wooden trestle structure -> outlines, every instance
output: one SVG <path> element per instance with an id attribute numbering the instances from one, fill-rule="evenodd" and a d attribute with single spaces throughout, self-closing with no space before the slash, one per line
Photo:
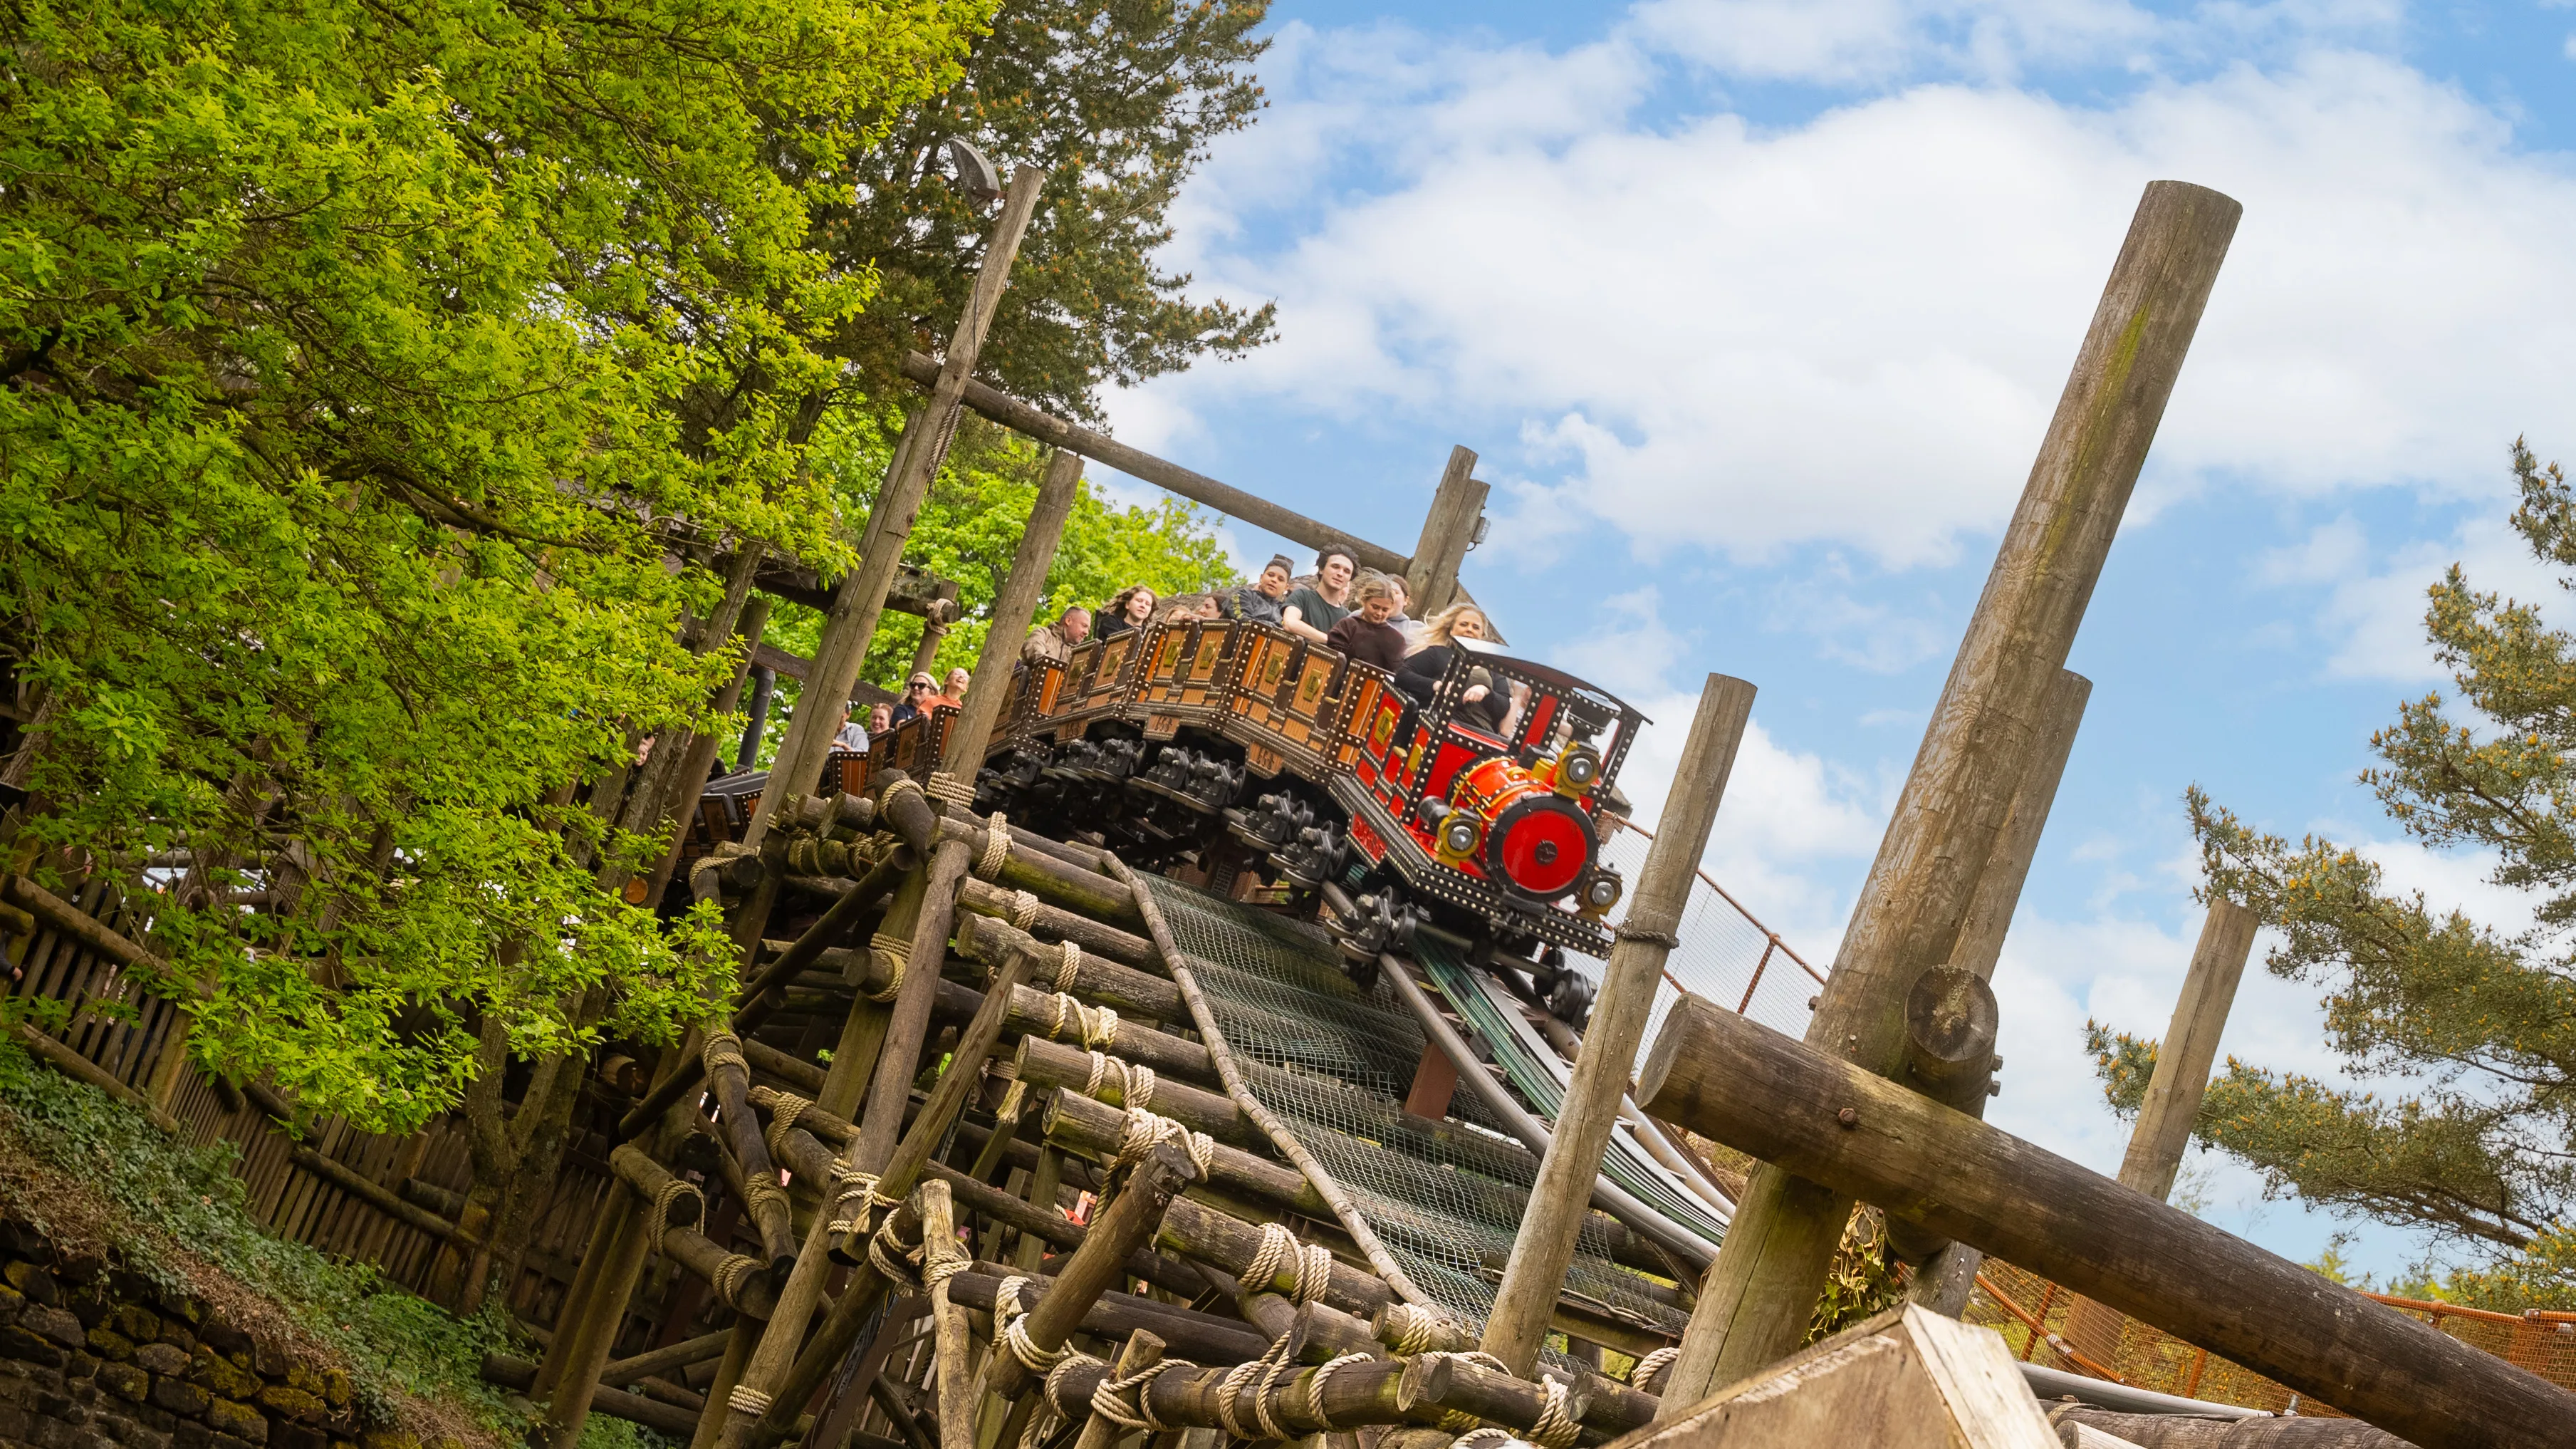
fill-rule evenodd
<path id="1" fill-rule="evenodd" d="M 730 918 L 743 984 L 654 1068 L 601 1062 L 520 1278 L 498 1288 L 524 1321 L 552 1324 L 541 1363 L 495 1359 L 485 1372 L 545 1405 L 545 1449 L 571 1449 L 592 1412 L 622 1416 L 703 1449 L 1103 1448 L 1139 1432 L 1157 1449 L 1320 1436 L 1329 1449 L 1600 1445 L 1624 1436 L 1718 1446 L 1795 1382 L 1985 1384 L 1959 1316 L 1982 1251 L 1994 1251 L 2432 1447 L 2568 1441 L 2576 1397 L 2161 1206 L 2198 1089 L 2162 1074 L 2138 1163 L 2115 1185 L 1981 1124 L 1999 1007 L 1987 982 L 2085 700 L 2066 653 L 2236 221 L 2233 201 L 2173 182 L 2149 187 L 1803 1044 L 1696 997 L 1672 1011 L 1629 1100 L 1629 1076 L 1752 701 L 1749 684 L 1711 675 L 1553 1125 L 1505 1093 L 1402 959 L 1384 959 L 1376 1005 L 1423 1063 L 1412 1094 L 1370 1104 L 1346 1138 L 1381 1153 L 1418 1138 L 1462 1154 L 1418 1169 L 1510 1225 L 1509 1252 L 1425 1284 L 1386 1240 L 1440 1228 L 1337 1177 L 1323 1133 L 1263 1095 L 1345 1089 L 1314 1058 L 1258 1060 L 1219 1023 L 1271 1008 L 1221 993 L 1223 968 L 1176 934 L 1243 908 L 1138 874 L 1110 852 L 974 813 L 972 783 L 1086 454 L 1312 543 L 1331 530 L 984 389 L 972 367 L 1036 189 L 1016 176 L 974 297 L 942 364 L 908 363 L 932 400 L 912 421 L 850 579 L 796 581 L 828 614 L 806 687 L 823 700 L 853 680 L 956 412 L 969 407 L 1058 446 L 945 759 L 873 775 L 867 796 L 821 791 L 831 711 L 800 711 L 753 815 L 686 865 L 686 891 Z M 452 1126 L 372 1145 L 334 1125 L 292 1144 L 258 1130 L 293 1109 L 254 1084 L 239 1098 L 185 1070 L 184 1015 L 160 1001 L 28 1040 L 44 1058 L 196 1135 L 247 1141 L 253 1204 L 279 1229 L 444 1297 L 483 1263 Z M 1603 1174 L 1614 1122 L 1640 1109 L 1756 1155 L 1713 1260 Z M 121 991 L 144 906 L 95 880 L 63 900 L 11 878 L 0 922 L 25 937 L 21 989 L 74 1000 Z M 1922 1263 L 1905 1315 L 1799 1354 L 1820 1281 L 1856 1199 L 1886 1209 Z M 1485 491 L 1458 449 L 1414 555 L 1362 544 L 1364 562 L 1409 573 L 1425 610 L 1448 600 Z M 2008 1360 L 1984 1430 L 1897 1438 L 1868 1419 L 1802 1419 L 1805 1442 L 2025 1443 L 2048 1431 Z M 2137 1443 L 2391 1444 L 2386 1436 L 2271 1428 Z M 2252 933 L 2242 922 L 2205 941 L 2209 977 L 2232 983 Z M 744 589 L 775 583 L 750 545 L 727 564 Z M 1464 1017 L 1464 973 L 1424 963 Z M 1344 1023 L 1352 1053 L 1389 1052 Z M 1277 1036 L 1312 1027 L 1272 1009 Z M 1451 1113 L 1446 1072 L 1472 1089 Z M 2193 1034 L 2204 1072 L 2216 1025 Z"/>

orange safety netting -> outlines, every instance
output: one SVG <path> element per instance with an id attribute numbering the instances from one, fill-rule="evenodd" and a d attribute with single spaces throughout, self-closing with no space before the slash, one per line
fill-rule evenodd
<path id="1" fill-rule="evenodd" d="M 2053 1368 L 2122 1382 L 2137 1388 L 2202 1400 L 2319 1417 L 2339 1416 L 2337 1410 L 2151 1326 L 2091 1302 L 2035 1274 L 1989 1258 L 1964 1318 L 2000 1331 L 2017 1357 Z M 2378 1295 L 2366 1295 L 2465 1343 L 2500 1357 L 2564 1387 L 2576 1390 L 2576 1314 L 2541 1312 L 2513 1315 Z"/>

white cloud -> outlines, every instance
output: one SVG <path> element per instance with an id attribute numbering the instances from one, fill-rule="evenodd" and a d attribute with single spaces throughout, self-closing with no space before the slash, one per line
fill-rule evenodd
<path id="1" fill-rule="evenodd" d="M 1638 32 L 1701 65 L 1746 78 L 1849 84 L 1883 80 L 1928 69 L 2007 80 L 2029 65 L 2086 59 L 2147 38 L 2156 26 L 2148 13 L 2116 0 L 1751 0 L 1649 0 L 1634 12 Z"/>
<path id="2" fill-rule="evenodd" d="M 2454 562 L 2460 564 L 2472 589 L 2541 606 L 2543 617 L 2564 627 L 2576 623 L 2576 614 L 2554 568 L 2539 562 L 2505 520 L 2506 508 L 2499 494 L 2493 505 L 2470 514 L 2449 538 L 2417 538 L 2390 548 L 2374 548 L 2360 526 L 2347 515 L 2315 528 L 2301 541 L 2263 553 L 2256 563 L 2259 582 L 2320 592 L 2315 627 L 2327 640 L 2324 674 L 2340 678 L 2388 680 L 2408 684 L 2447 681 L 2449 675 L 2436 661 L 2424 630 L 2428 591 Z M 2500 459 L 2491 471 L 2502 474 Z"/>
<path id="3" fill-rule="evenodd" d="M 2248 211 L 2164 428 L 2139 509 L 2204 488 L 2252 486 L 2302 496 L 2380 485 L 2487 490 L 2502 441 L 2558 412 L 2576 367 L 2529 318 L 2576 310 L 2576 175 L 2514 152 L 2502 118 L 2396 62 L 2322 51 L 2270 72 L 2241 67 L 2090 108 L 2005 89 L 1920 85 L 1766 132 L 1721 109 L 1649 128 L 1629 118 L 1662 63 L 1652 27 L 1565 54 L 1442 50 L 1400 32 L 1313 33 L 1291 26 L 1265 76 L 1279 100 L 1261 128 L 1223 147 L 1192 199 L 1177 260 L 1224 293 L 1280 299 L 1282 340 L 1239 364 L 1158 382 L 1112 406 L 1149 439 L 1226 398 L 1343 419 L 1396 407 L 1493 414 L 1534 480 L 1506 492 L 1548 520 L 1595 517 L 1620 528 L 1643 557 L 1689 547 L 1758 559 L 1807 542 L 1849 545 L 1889 568 L 1950 561 L 1963 532 L 1992 529 L 2010 508 L 2143 182 L 2184 177 L 2238 196 Z M 1978 12 L 2094 33 L 2117 7 L 2034 4 Z M 1292 245 L 1258 250 L 1247 216 L 1295 214 Z M 1380 184 L 1351 193 L 1346 174 L 1375 172 Z"/>

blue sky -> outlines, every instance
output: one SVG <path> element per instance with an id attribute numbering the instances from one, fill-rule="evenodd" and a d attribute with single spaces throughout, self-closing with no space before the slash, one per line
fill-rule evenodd
<path id="1" fill-rule="evenodd" d="M 2512 922 L 2478 860 L 2425 854 L 2390 830 L 2352 779 L 2396 701 L 2441 686 L 2418 628 L 2424 587 L 2456 559 L 2486 588 L 2557 595 L 2505 532 L 2512 438 L 2576 464 L 2576 9 L 2563 4 L 2248 3 L 2144 7 L 2107 0 L 1648 0 L 1624 8 L 1279 2 L 1260 124 L 1222 144 L 1183 198 L 1170 257 L 1207 293 L 1280 304 L 1276 345 L 1108 400 L 1120 437 L 1406 550 L 1452 443 L 1478 450 L 1495 526 L 1464 572 L 1518 647 L 1618 688 L 1662 723 L 1631 767 L 1632 790 L 1651 811 L 1704 671 L 1742 675 L 1762 693 L 1707 865 L 1812 960 L 1828 961 L 2141 185 L 2160 176 L 2212 185 L 2245 203 L 2245 218 L 2071 663 L 2095 682 L 2090 711 L 1998 974 L 2008 1065 L 1994 1120 L 2107 1171 L 2123 1144 L 2080 1051 L 2086 1016 L 2159 1035 L 2199 923 L 2180 794 L 2192 782 L 2269 829 L 2328 832 L 2371 850 L 2397 880 Z M 2242 993 L 2222 1049 L 2274 1067 L 2326 1071 L 2314 990 L 2257 972 Z M 2304 1259 L 2343 1224 L 2260 1197 L 2249 1175 L 2219 1165 L 2208 1179 L 2213 1220 Z M 2407 1234 L 2363 1227 L 2352 1256 L 2385 1276 L 2421 1253 Z M 1265 558 L 1275 540 L 1229 525 L 1239 556 Z"/>

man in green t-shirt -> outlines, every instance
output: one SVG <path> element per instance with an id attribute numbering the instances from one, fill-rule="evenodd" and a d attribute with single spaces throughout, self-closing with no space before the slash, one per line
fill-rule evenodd
<path id="1" fill-rule="evenodd" d="M 1318 553 L 1316 577 L 1311 584 L 1292 590 L 1282 604 L 1282 628 L 1314 643 L 1324 643 L 1329 630 L 1352 612 L 1351 586 L 1356 573 L 1356 557 L 1347 549 L 1330 545 Z"/>

